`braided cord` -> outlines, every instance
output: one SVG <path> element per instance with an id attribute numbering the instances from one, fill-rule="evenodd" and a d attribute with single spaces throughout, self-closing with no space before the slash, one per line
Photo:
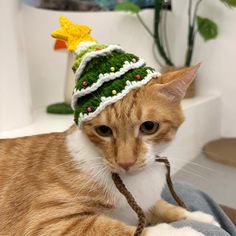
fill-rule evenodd
<path id="1" fill-rule="evenodd" d="M 120 177 L 117 173 L 112 173 L 112 178 L 117 188 L 120 192 L 120 193 L 124 195 L 127 201 L 131 208 L 135 211 L 138 216 L 139 222 L 136 230 L 134 234 L 134 236 L 141 236 L 143 229 L 145 228 L 146 220 L 145 214 L 141 208 L 136 202 L 134 198 L 130 192 L 128 191 Z"/>
<path id="2" fill-rule="evenodd" d="M 170 172 L 171 174 L 170 163 L 167 158 L 161 158 L 157 156 L 155 160 L 157 162 L 164 163 L 167 170 L 166 177 L 167 184 L 170 191 L 174 199 L 179 206 L 184 208 L 187 209 L 187 208 L 184 202 L 180 199 L 175 190 L 172 182 Z"/>
<path id="3" fill-rule="evenodd" d="M 127 189 L 119 175 L 116 173 L 112 173 L 112 178 L 117 188 L 120 192 L 122 194 L 123 194 L 131 208 L 135 211 L 137 215 L 139 220 L 138 225 L 134 234 L 134 236 L 141 236 L 146 224 L 146 219 L 144 211 L 141 208 L 137 203 L 132 195 Z M 186 205 L 184 203 L 179 197 L 175 191 L 171 178 L 170 171 L 171 173 L 170 164 L 170 163 L 167 158 L 161 158 L 158 156 L 156 156 L 155 161 L 157 162 L 164 163 L 167 170 L 166 175 L 166 179 L 168 187 L 174 199 L 180 207 L 187 209 Z"/>

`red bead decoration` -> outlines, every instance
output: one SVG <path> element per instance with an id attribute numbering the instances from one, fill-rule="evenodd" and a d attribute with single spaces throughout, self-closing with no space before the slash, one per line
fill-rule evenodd
<path id="1" fill-rule="evenodd" d="M 135 76 L 137 80 L 138 80 L 142 77 L 138 74 Z"/>
<path id="2" fill-rule="evenodd" d="M 96 52 L 97 51 L 101 50 L 101 48 L 96 48 Z"/>
<path id="3" fill-rule="evenodd" d="M 86 81 L 83 81 L 82 84 L 83 87 L 86 87 L 88 85 Z"/>
<path id="4" fill-rule="evenodd" d="M 87 110 L 88 112 L 92 112 L 92 108 L 90 107 L 88 107 Z"/>

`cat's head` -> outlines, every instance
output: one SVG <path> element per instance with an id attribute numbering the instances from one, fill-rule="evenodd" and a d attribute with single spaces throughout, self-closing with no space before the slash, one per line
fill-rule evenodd
<path id="1" fill-rule="evenodd" d="M 183 114 L 181 108 L 180 103 L 185 94 L 186 90 L 193 80 L 197 72 L 199 65 L 182 69 L 164 74 L 157 78 L 152 80 L 144 86 L 134 90 L 129 93 L 122 99 L 106 107 L 101 113 L 91 120 L 83 123 L 82 130 L 90 140 L 101 152 L 104 163 L 113 171 L 118 172 L 122 172 L 126 171 L 130 172 L 139 170 L 154 162 L 155 155 L 160 153 L 163 149 L 173 138 L 177 130 L 184 120 Z"/>

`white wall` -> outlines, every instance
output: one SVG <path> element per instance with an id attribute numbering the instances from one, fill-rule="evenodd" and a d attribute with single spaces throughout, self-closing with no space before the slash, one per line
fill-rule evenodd
<path id="1" fill-rule="evenodd" d="M 207 92 L 207 88 L 210 87 L 218 89 L 222 94 L 222 134 L 225 136 L 236 136 L 236 127 L 235 123 L 236 119 L 236 10 L 230 10 L 225 7 L 218 1 L 213 9 L 208 3 L 203 11 L 206 15 L 210 11 L 212 14 L 212 18 L 216 20 L 219 24 L 219 38 L 211 43 L 208 48 L 207 44 L 202 44 L 201 49 L 201 53 L 198 55 L 205 61 L 205 66 L 203 67 L 202 74 L 208 76 L 205 84 L 202 80 L 202 87 L 203 92 Z"/>
<path id="2" fill-rule="evenodd" d="M 27 6 L 23 7 L 26 40 L 29 58 L 31 83 L 34 107 L 41 107 L 53 102 L 62 101 L 66 60 L 66 55 L 62 53 L 53 51 L 54 40 L 50 37 L 50 32 L 59 27 L 58 18 L 62 14 L 67 16 L 75 22 L 87 24 L 93 28 L 92 35 L 102 43 L 119 43 L 128 51 L 133 52 L 145 59 L 149 65 L 159 68 L 156 63 L 152 54 L 152 39 L 143 28 L 135 17 L 125 13 L 95 13 L 93 14 L 50 11 L 37 9 Z M 236 87 L 236 65 L 236 28 L 234 24 L 236 21 L 236 10 L 231 10 L 227 8 L 218 0 L 204 0 L 200 11 L 200 15 L 209 17 L 217 22 L 219 26 L 219 37 L 215 40 L 205 43 L 199 36 L 197 40 L 193 63 L 202 62 L 202 66 L 198 78 L 198 94 L 207 94 L 219 91 L 222 93 L 222 115 L 222 132 L 224 136 L 236 136 L 236 126 L 233 124 L 236 119 L 236 96 L 234 92 Z M 178 65 L 182 65 L 187 42 L 187 4 L 188 0 L 173 0 L 174 4 L 174 13 L 168 13 L 168 22 L 169 34 L 171 38 L 170 46 L 174 60 Z M 144 11 L 142 15 L 147 24 L 152 28 L 153 20 L 153 11 Z"/>
<path id="3" fill-rule="evenodd" d="M 26 58 L 25 47 L 23 37 L 20 4 L 19 0 L 12 0 L 8 1 L 0 1 L 0 26 L 1 30 L 0 45 L 0 132 L 6 130 L 14 129 L 28 125 L 31 121 L 31 102 Z"/>
<path id="4" fill-rule="evenodd" d="M 198 78 L 198 85 L 200 94 L 205 94 L 210 92 L 219 91 L 222 93 L 222 136 L 236 136 L 236 127 L 235 123 L 236 119 L 236 9 L 230 9 L 226 7 L 218 0 L 213 1 L 211 0 L 204 0 L 199 10 L 199 16 L 208 17 L 218 23 L 219 31 L 219 35 L 217 39 L 205 43 L 200 36 L 198 37 L 194 57 L 194 63 L 203 62 Z M 178 19 L 182 15 L 181 12 L 187 12 L 186 2 L 189 0 L 175 0 L 175 8 Z M 179 63 L 182 60 L 177 55 L 181 54 L 180 52 L 185 48 L 186 42 L 177 38 L 177 48 L 175 52 L 176 58 Z M 184 30 L 181 24 L 176 23 L 176 28 L 178 28 L 180 37 Z M 187 18 L 185 20 L 187 23 Z"/>

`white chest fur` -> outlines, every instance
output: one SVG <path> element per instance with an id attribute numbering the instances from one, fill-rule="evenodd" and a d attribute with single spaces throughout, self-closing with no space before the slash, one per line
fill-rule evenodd
<path id="1" fill-rule="evenodd" d="M 139 206 L 146 212 L 152 207 L 153 207 L 157 200 L 161 198 L 161 193 L 165 183 L 165 169 L 161 166 L 154 165 L 150 167 L 137 174 L 133 175 L 120 175 L 123 181 L 127 188 L 132 194 Z M 119 219 L 127 223 L 132 225 L 136 225 L 138 221 L 136 213 L 131 209 L 126 200 L 123 196 L 120 196 L 118 204 L 116 209 L 112 212 L 111 216 L 117 219 Z"/>
<path id="2" fill-rule="evenodd" d="M 109 170 L 104 165 L 101 157 L 98 150 L 96 148 L 81 131 L 76 131 L 67 137 L 67 145 L 70 153 L 74 159 L 84 171 L 90 173 L 92 177 L 96 179 L 100 183 L 105 186 L 106 189 L 115 200 L 116 204 L 116 208 L 111 212 L 109 213 L 110 217 L 121 220 L 129 224 L 136 225 L 137 223 L 137 216 L 130 207 L 127 202 L 123 195 L 117 190 L 111 178 L 111 174 Z M 165 168 L 155 163 L 151 164 L 153 165 L 148 165 L 145 169 L 135 174 L 124 174 L 120 175 L 123 181 L 127 188 L 132 194 L 137 202 L 144 211 L 146 211 L 150 209 L 160 197 L 163 187 L 165 183 Z"/>

